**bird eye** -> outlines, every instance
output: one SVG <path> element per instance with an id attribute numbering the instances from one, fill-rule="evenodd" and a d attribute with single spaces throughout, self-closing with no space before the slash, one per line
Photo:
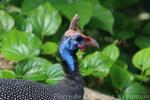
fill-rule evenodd
<path id="1" fill-rule="evenodd" d="M 79 35 L 78 35 L 75 40 L 78 42 L 80 42 L 84 39 Z"/>

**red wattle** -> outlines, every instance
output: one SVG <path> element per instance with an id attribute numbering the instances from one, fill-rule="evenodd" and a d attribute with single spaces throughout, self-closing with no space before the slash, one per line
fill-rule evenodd
<path id="1" fill-rule="evenodd" d="M 81 45 L 79 44 L 78 46 L 81 51 L 84 51 L 86 49 L 85 45 Z"/>

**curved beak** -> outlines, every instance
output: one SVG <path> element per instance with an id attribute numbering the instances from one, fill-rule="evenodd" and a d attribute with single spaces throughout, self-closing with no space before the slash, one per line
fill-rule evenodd
<path id="1" fill-rule="evenodd" d="M 79 44 L 78 46 L 81 51 L 83 51 L 87 48 L 90 47 L 94 47 L 99 48 L 99 45 L 97 41 L 92 38 L 88 36 L 82 35 L 84 36 L 82 36 L 84 40 L 83 43 Z"/>

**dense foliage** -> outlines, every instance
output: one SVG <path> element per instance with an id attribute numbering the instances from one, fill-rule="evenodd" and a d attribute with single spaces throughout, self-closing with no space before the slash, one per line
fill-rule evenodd
<path id="1" fill-rule="evenodd" d="M 61 37 L 68 28 L 69 22 L 73 16 L 77 13 L 79 13 L 81 17 L 80 18 L 79 26 L 86 34 L 94 38 L 99 42 L 100 48 L 96 51 L 92 49 L 87 50 L 87 53 L 79 51 L 77 55 L 80 62 L 80 71 L 84 77 L 86 86 L 90 87 L 106 94 L 109 94 L 125 100 L 141 100 L 150 99 L 149 93 L 150 86 L 147 84 L 150 84 L 150 14 L 145 12 L 148 12 L 150 8 L 147 4 L 150 3 L 148 0 L 80 0 L 2 0 L 0 3 L 0 51 L 3 56 L 7 59 L 15 62 L 16 64 L 14 70 L 0 70 L 0 77 L 5 78 L 22 78 L 24 79 L 42 82 L 48 84 L 54 84 L 65 77 L 61 67 L 59 58 L 57 52 L 58 45 L 60 41 Z"/>

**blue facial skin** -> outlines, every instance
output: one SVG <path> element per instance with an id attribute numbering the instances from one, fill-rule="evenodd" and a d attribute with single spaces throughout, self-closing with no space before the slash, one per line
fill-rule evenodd
<path id="1" fill-rule="evenodd" d="M 71 72 L 74 72 L 77 66 L 75 65 L 77 65 L 75 60 L 76 60 L 75 54 L 78 50 L 78 44 L 82 43 L 83 40 L 81 36 L 80 35 L 76 35 L 72 37 L 67 37 L 69 38 L 65 37 L 63 38 L 59 48 L 59 52 L 62 59 L 64 61 L 67 63 L 67 66 Z"/>

